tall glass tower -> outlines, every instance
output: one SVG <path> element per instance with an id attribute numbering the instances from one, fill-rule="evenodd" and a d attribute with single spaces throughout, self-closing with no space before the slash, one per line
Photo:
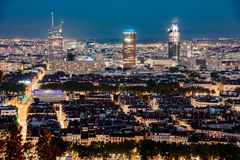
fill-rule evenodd
<path id="1" fill-rule="evenodd" d="M 63 49 L 63 22 L 62 22 L 58 25 L 54 26 L 53 12 L 51 13 L 52 17 L 52 25 L 48 33 L 48 37 L 49 53 L 49 68 L 50 70 L 54 70 L 56 69 L 55 64 L 56 61 L 62 61 L 64 60 Z"/>
<path id="2" fill-rule="evenodd" d="M 131 68 L 135 67 L 136 63 L 136 32 L 132 29 L 126 29 L 123 33 L 123 67 L 126 68 Z"/>
<path id="3" fill-rule="evenodd" d="M 62 27 L 62 23 L 59 25 L 54 27 L 50 30 L 48 35 L 49 45 L 49 55 L 50 61 L 53 60 L 61 60 L 63 57 L 63 36 Z"/>
<path id="4" fill-rule="evenodd" d="M 169 37 L 168 50 L 168 57 L 172 59 L 179 60 L 180 56 L 180 30 L 179 28 L 177 19 L 174 19 L 171 26 L 168 30 Z"/>

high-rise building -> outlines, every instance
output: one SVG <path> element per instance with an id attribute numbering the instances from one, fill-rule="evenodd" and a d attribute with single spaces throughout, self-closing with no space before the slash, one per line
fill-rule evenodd
<path id="1" fill-rule="evenodd" d="M 123 67 L 126 68 L 131 68 L 135 67 L 136 63 L 136 32 L 132 29 L 126 29 L 123 33 Z"/>
<path id="2" fill-rule="evenodd" d="M 59 61 L 64 60 L 63 51 L 63 23 L 62 21 L 59 25 L 55 26 L 54 27 L 53 14 L 52 12 L 52 25 L 50 30 L 49 31 L 48 37 L 49 47 L 49 62 L 53 67 L 54 65 L 54 61 Z"/>
<path id="3" fill-rule="evenodd" d="M 176 60 L 179 60 L 180 56 L 180 32 L 177 20 L 175 19 L 174 19 L 172 24 L 171 26 L 168 30 L 169 37 L 169 41 L 168 46 L 169 44 L 168 51 L 168 57 Z"/>

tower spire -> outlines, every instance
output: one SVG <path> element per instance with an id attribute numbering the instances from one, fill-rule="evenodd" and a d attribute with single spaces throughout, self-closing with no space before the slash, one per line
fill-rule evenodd
<path id="1" fill-rule="evenodd" d="M 54 26 L 54 12 L 51 12 L 52 24 L 52 29 Z"/>
<path id="2" fill-rule="evenodd" d="M 178 19 L 176 18 L 175 17 L 172 21 L 173 24 L 178 24 Z"/>

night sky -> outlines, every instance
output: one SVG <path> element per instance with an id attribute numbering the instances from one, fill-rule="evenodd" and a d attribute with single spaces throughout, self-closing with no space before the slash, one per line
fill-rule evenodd
<path id="1" fill-rule="evenodd" d="M 64 34 L 66 38 L 85 39 L 91 38 L 96 39 L 117 39 L 121 38 L 121 34 L 124 29 L 130 27 L 134 28 L 138 34 L 138 39 L 167 40 L 167 35 L 166 31 L 173 18 L 178 18 L 181 29 L 183 39 L 188 39 L 196 37 L 240 37 L 240 0 L 0 0 L 0 37 L 46 38 L 48 29 L 51 25 L 51 21 L 50 14 L 52 10 L 55 14 L 55 19 L 57 22 L 64 21 Z"/>

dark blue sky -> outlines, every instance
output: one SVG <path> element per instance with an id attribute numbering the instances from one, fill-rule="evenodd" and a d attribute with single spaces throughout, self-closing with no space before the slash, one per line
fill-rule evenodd
<path id="1" fill-rule="evenodd" d="M 178 18 L 182 32 L 182 37 L 185 39 L 196 37 L 236 37 L 240 36 L 240 0 L 0 0 L 0 37 L 19 37 L 32 38 L 36 37 L 47 38 L 47 31 L 51 24 L 50 17 L 50 12 L 53 11 L 57 22 L 64 21 L 64 29 L 65 37 L 71 38 L 82 39 L 92 38 L 97 39 L 117 39 L 121 37 L 121 32 L 129 26 L 133 27 L 138 33 L 138 39 L 146 39 L 167 40 L 167 35 L 166 30 L 174 17 Z"/>

